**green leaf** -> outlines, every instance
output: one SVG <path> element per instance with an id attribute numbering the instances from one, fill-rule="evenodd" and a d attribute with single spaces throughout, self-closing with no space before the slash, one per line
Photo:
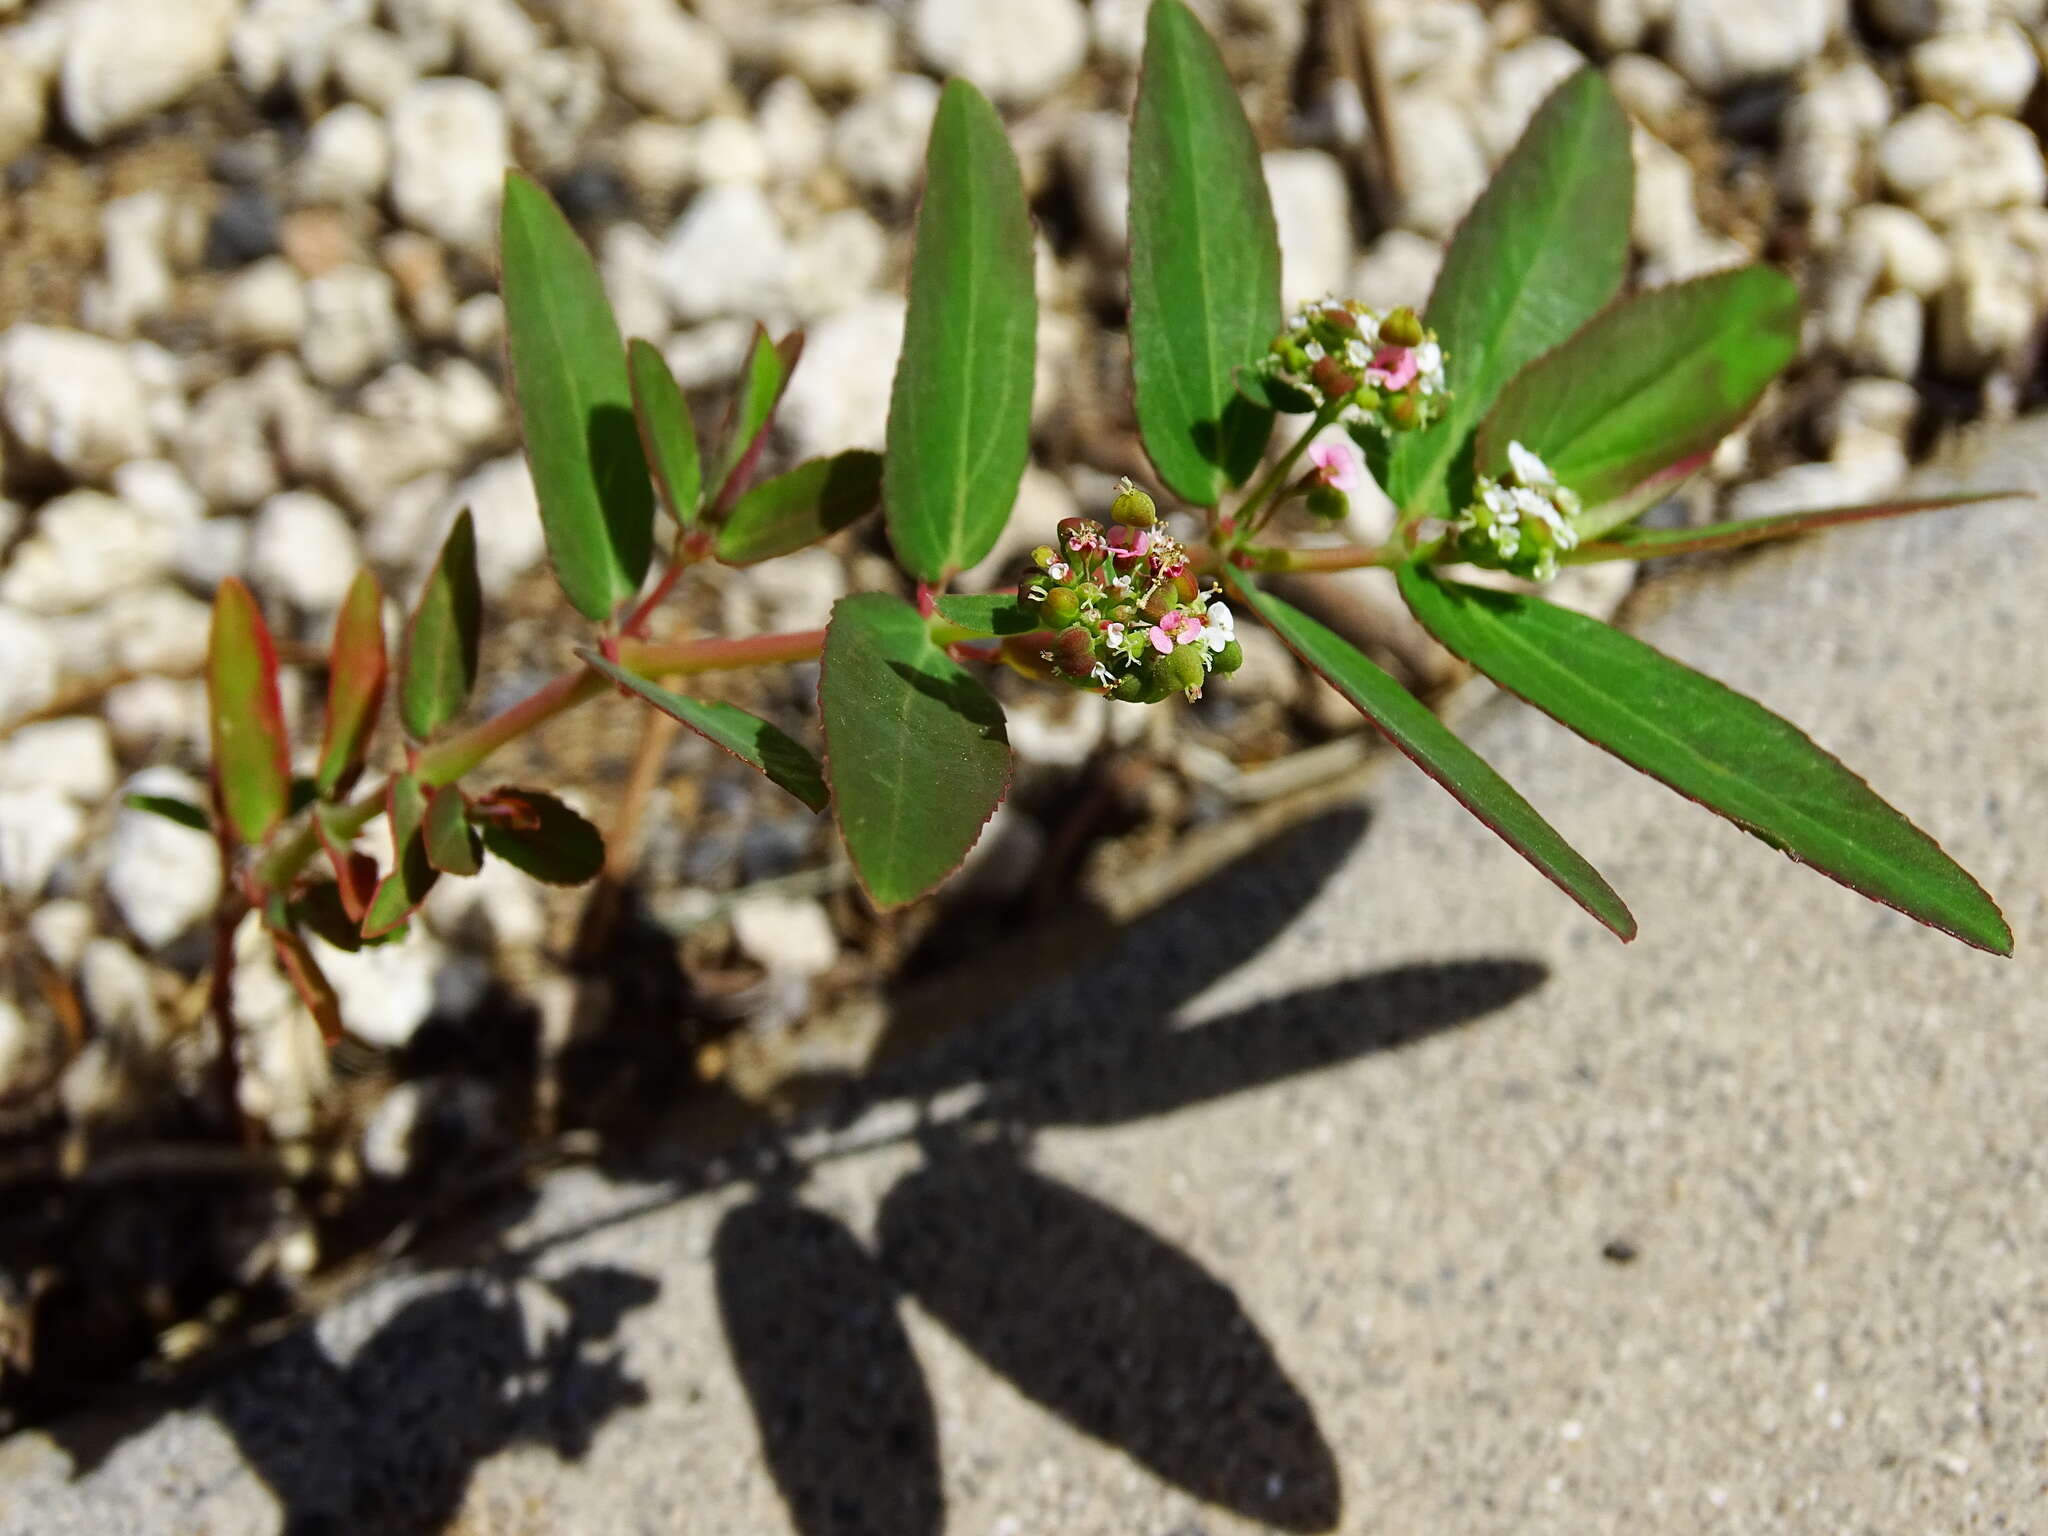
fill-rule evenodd
<path id="1" fill-rule="evenodd" d="M 694 425 L 685 398 L 660 352 L 645 339 L 635 338 L 628 344 L 628 363 L 636 422 L 644 457 L 650 469 L 663 507 L 680 528 L 687 530 L 695 525 L 700 508 L 702 477 Z"/>
<path id="2" fill-rule="evenodd" d="M 1661 468 L 1710 450 L 1746 416 L 1766 386 L 1797 354 L 1801 317 L 1798 291 L 1788 278 L 1767 267 L 1755 266 L 1716 273 L 1633 296 L 1611 306 L 1510 380 L 1479 430 L 1476 458 L 1479 471 L 1498 476 L 1508 469 L 1508 443 L 1518 441 L 1542 458 L 1559 480 L 1591 504 L 1622 496 Z"/>
<path id="3" fill-rule="evenodd" d="M 904 339 L 894 379 L 888 421 L 885 496 L 890 537 L 900 564 L 921 581 L 938 585 L 987 554 L 1005 527 L 1028 458 L 1036 330 L 1032 228 L 1018 165 L 993 106 L 967 81 L 955 79 L 946 85 L 930 131 L 926 185 L 917 225 Z"/>
<path id="4" fill-rule="evenodd" d="M 222 581 L 214 603 L 207 659 L 207 682 L 214 782 L 230 827 L 244 843 L 257 843 L 287 814 L 290 782 L 288 743 L 277 684 L 277 657 L 272 639 L 250 590 L 237 578 Z"/>
<path id="5" fill-rule="evenodd" d="M 830 799 L 820 767 L 814 756 L 777 727 L 729 703 L 691 698 L 668 689 L 610 662 L 595 651 L 584 649 L 577 653 L 585 663 L 765 775 L 772 782 L 792 794 L 814 812 L 822 811 Z"/>
<path id="6" fill-rule="evenodd" d="M 378 885 L 362 922 L 362 937 L 367 941 L 386 935 L 403 923 L 425 898 L 439 877 L 427 854 L 422 828 L 427 808 L 427 791 L 415 775 L 406 774 L 393 777 L 387 791 L 387 813 L 394 854 L 393 866 Z"/>
<path id="7" fill-rule="evenodd" d="M 358 573 L 343 602 L 331 643 L 325 733 L 314 785 L 323 799 L 345 794 L 360 772 L 381 708 L 388 670 L 382 615 L 383 592 L 374 574 L 366 568 Z"/>
<path id="8" fill-rule="evenodd" d="M 487 850 L 534 878 L 550 884 L 572 886 L 594 879 L 603 869 L 605 851 L 602 836 L 592 824 L 553 795 L 529 789 L 502 786 L 472 803 L 471 816 L 481 829 Z"/>
<path id="9" fill-rule="evenodd" d="M 206 814 L 199 806 L 174 797 L 140 793 L 129 793 L 122 798 L 125 807 L 156 815 L 179 825 L 204 833 L 211 834 L 212 826 Z"/>
<path id="10" fill-rule="evenodd" d="M 793 333 L 776 344 L 757 323 L 744 372 L 724 418 L 720 434 L 721 445 L 709 483 L 713 487 L 709 499 L 715 514 L 724 511 L 745 489 L 764 445 L 776 410 L 802 352 L 805 339 L 802 332 Z"/>
<path id="11" fill-rule="evenodd" d="M 335 874 L 338 897 L 351 920 L 359 928 L 373 899 L 378 881 L 378 869 L 375 859 L 355 849 L 353 837 L 341 824 L 348 813 L 342 806 L 317 803 L 312 809 L 312 819 L 316 834 Z"/>
<path id="12" fill-rule="evenodd" d="M 1734 822 L 1772 846 L 1861 893 L 1979 948 L 2009 955 L 2012 934 L 1991 898 L 1930 839 L 1795 727 L 1754 701 L 1606 625 L 1536 598 L 1449 583 L 1413 565 L 1397 573 L 1410 609 L 1441 643 L 1498 683 L 1628 763 Z"/>
<path id="13" fill-rule="evenodd" d="M 884 910 L 911 901 L 935 887 L 958 867 L 1009 786 L 1009 752 L 1001 708 L 977 679 L 933 643 L 916 608 L 887 594 L 860 594 L 838 601 L 827 630 L 819 692 L 827 750 L 826 773 L 842 835 L 861 885 Z"/>
<path id="14" fill-rule="evenodd" d="M 334 947 L 350 953 L 357 952 L 363 945 L 360 929 L 362 911 L 349 911 L 338 886 L 332 882 L 321 881 L 304 886 L 288 904 L 287 918 L 290 923 L 313 934 Z"/>
<path id="15" fill-rule="evenodd" d="M 1589 507 L 1572 521 L 1583 542 L 1598 540 L 1638 519 L 1655 507 L 1674 496 L 1710 462 L 1712 453 L 1700 452 L 1682 459 L 1648 476 L 1618 496 Z"/>
<path id="16" fill-rule="evenodd" d="M 1579 564 L 1618 559 L 1639 559 L 1722 550 L 1788 537 L 1836 525 L 1894 517 L 2029 495 L 2018 491 L 1991 491 L 1889 501 L 1804 511 L 1690 528 L 1670 529 L 1623 528 L 1603 540 L 1586 543 L 1560 557 L 1564 563 Z"/>
<path id="17" fill-rule="evenodd" d="M 946 622 L 981 635 L 994 637 L 1035 633 L 1045 629 L 1044 621 L 1034 612 L 1023 607 L 1014 591 L 986 594 L 951 594 L 938 596 L 934 605 L 937 616 Z"/>
<path id="18" fill-rule="evenodd" d="M 466 800 L 457 786 L 449 783 L 432 791 L 422 823 L 422 838 L 429 863 L 440 872 L 457 876 L 474 876 L 482 868 L 481 840 L 468 823 Z"/>
<path id="19" fill-rule="evenodd" d="M 740 497 L 717 532 L 715 556 L 725 564 L 744 565 L 783 555 L 814 544 L 872 511 L 880 497 L 883 469 L 882 456 L 867 450 L 849 450 L 828 458 L 813 459 L 759 484 Z"/>
<path id="20" fill-rule="evenodd" d="M 1149 13 L 1140 84 L 1131 135 L 1130 200 L 1130 328 L 1137 417 L 1147 452 L 1165 484 L 1192 505 L 1216 506 L 1229 485 L 1242 484 L 1256 466 L 1270 437 L 1272 414 L 1239 393 L 1240 370 L 1262 358 L 1281 327 L 1280 254 L 1274 218 L 1255 140 L 1223 61 L 1201 25 L 1180 0 L 1155 0 Z"/>
<path id="21" fill-rule="evenodd" d="M 1271 412 L 1283 414 L 1313 414 L 1316 409 L 1316 399 L 1304 390 L 1280 378 L 1267 376 L 1248 368 L 1239 368 L 1235 374 L 1235 386 L 1240 397 L 1251 404 Z"/>
<path id="22" fill-rule="evenodd" d="M 1230 585 L 1300 658 L 1364 714 L 1390 742 L 1591 915 L 1627 942 L 1636 935 L 1636 922 L 1613 888 L 1512 786 L 1394 678 L 1334 632 L 1282 600 L 1260 590 L 1242 571 L 1229 572 Z"/>
<path id="23" fill-rule="evenodd" d="M 508 174 L 502 216 L 503 293 L 507 349 L 527 455 L 532 468 L 550 560 L 566 596 L 585 617 L 601 622 L 640 587 L 652 554 L 653 493 L 638 437 L 623 344 L 595 265 L 562 212 L 539 185 L 517 171 Z"/>
<path id="24" fill-rule="evenodd" d="M 1512 375 L 1572 334 L 1617 292 L 1628 258 L 1633 172 L 1627 120 L 1598 72 L 1584 69 L 1561 84 L 1541 108 L 1457 232 L 1431 296 L 1427 316 L 1443 347 L 1450 404 L 1437 424 L 1396 440 L 1386 489 L 1397 505 L 1412 511 L 1443 515 L 1452 510 L 1446 480 L 1461 469 L 1474 430 Z"/>
<path id="25" fill-rule="evenodd" d="M 427 578 L 408 626 L 400 679 L 399 710 L 404 729 L 416 740 L 424 740 L 461 712 L 475 684 L 479 664 L 482 606 L 473 522 L 467 508 L 456 519 Z"/>

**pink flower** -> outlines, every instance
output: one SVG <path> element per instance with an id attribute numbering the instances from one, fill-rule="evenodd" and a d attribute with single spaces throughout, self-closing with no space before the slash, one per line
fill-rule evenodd
<path id="1" fill-rule="evenodd" d="M 1338 439 L 1326 439 L 1311 446 L 1309 456 L 1316 466 L 1322 483 L 1348 493 L 1360 490 L 1364 484 L 1364 470 L 1359 456 L 1349 443 Z"/>
<path id="2" fill-rule="evenodd" d="M 1364 375 L 1366 382 L 1383 386 L 1392 392 L 1404 390 L 1418 377 L 1419 365 L 1414 349 L 1395 345 L 1385 345 L 1378 349 Z"/>
<path id="3" fill-rule="evenodd" d="M 1171 634 L 1162 623 L 1153 627 L 1148 633 L 1148 639 L 1155 650 L 1163 654 L 1171 651 L 1175 645 Z"/>
<path id="4" fill-rule="evenodd" d="M 1117 559 L 1125 561 L 1135 560 L 1145 554 L 1151 542 L 1151 533 L 1147 530 L 1120 525 L 1109 532 L 1108 539 L 1112 552 Z"/>

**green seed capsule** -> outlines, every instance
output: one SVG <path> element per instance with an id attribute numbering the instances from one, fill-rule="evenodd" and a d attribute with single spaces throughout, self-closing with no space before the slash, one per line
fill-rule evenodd
<path id="1" fill-rule="evenodd" d="M 1146 678 L 1141 672 L 1132 671 L 1124 674 L 1118 679 L 1113 696 L 1120 701 L 1132 703 L 1152 702 L 1151 691 Z"/>
<path id="2" fill-rule="evenodd" d="M 1238 670 L 1242 664 L 1243 658 L 1241 647 L 1237 641 L 1231 639 L 1215 654 L 1211 670 L 1218 675 L 1228 675 Z"/>
<path id="3" fill-rule="evenodd" d="M 1041 571 L 1047 569 L 1059 559 L 1058 553 L 1050 545 L 1041 545 L 1032 551 L 1031 558 L 1035 566 Z"/>
<path id="4" fill-rule="evenodd" d="M 1306 509 L 1314 516 L 1331 521 L 1340 520 L 1349 515 L 1350 507 L 1349 500 L 1345 493 L 1333 486 L 1317 485 L 1309 490 L 1305 499 Z"/>
<path id="5" fill-rule="evenodd" d="M 1040 608 L 1040 615 L 1049 626 L 1062 627 L 1071 623 L 1078 614 L 1081 602 L 1073 590 L 1065 588 L 1055 588 L 1047 594 Z"/>
<path id="6" fill-rule="evenodd" d="M 1149 529 L 1157 523 L 1156 503 L 1148 494 L 1125 480 L 1112 504 L 1111 516 L 1116 523 L 1125 526 Z"/>
<path id="7" fill-rule="evenodd" d="M 1413 309 L 1405 306 L 1395 309 L 1386 316 L 1380 327 L 1380 339 L 1388 344 L 1406 347 L 1414 347 L 1420 345 L 1424 339 L 1424 331 L 1419 318 Z"/>

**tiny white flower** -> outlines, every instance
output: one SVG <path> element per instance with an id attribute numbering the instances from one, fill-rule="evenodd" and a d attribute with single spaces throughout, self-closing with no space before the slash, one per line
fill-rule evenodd
<path id="1" fill-rule="evenodd" d="M 1415 348 L 1415 357 L 1419 373 L 1428 379 L 1435 379 L 1441 372 L 1443 360 L 1442 349 L 1436 340 L 1426 340 Z"/>
<path id="2" fill-rule="evenodd" d="M 1554 476 L 1548 467 L 1540 458 L 1517 441 L 1511 441 L 1508 447 L 1508 455 L 1515 479 L 1524 487 L 1554 486 L 1556 482 Z"/>
<path id="3" fill-rule="evenodd" d="M 1064 562 L 1055 560 L 1046 567 L 1047 573 L 1054 581 L 1065 581 L 1070 574 L 1070 567 Z"/>
<path id="4" fill-rule="evenodd" d="M 1105 664 L 1097 663 L 1090 674 L 1093 680 L 1104 686 L 1114 686 L 1116 679 Z"/>
<path id="5" fill-rule="evenodd" d="M 1126 627 L 1123 623 L 1112 621 L 1104 627 L 1104 637 L 1110 648 L 1119 650 L 1124 647 L 1126 635 Z"/>
<path id="6" fill-rule="evenodd" d="M 1210 603 L 1206 611 L 1203 638 L 1210 652 L 1219 652 L 1234 639 L 1234 618 L 1227 606 L 1220 601 Z"/>

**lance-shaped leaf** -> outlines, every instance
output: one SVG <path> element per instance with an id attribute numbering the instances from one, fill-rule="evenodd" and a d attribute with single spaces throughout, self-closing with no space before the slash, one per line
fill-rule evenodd
<path id="1" fill-rule="evenodd" d="M 859 880 L 878 907 L 895 907 L 925 894 L 957 868 L 1008 788 L 1009 752 L 1001 708 L 978 680 L 933 642 L 916 608 L 883 593 L 844 597 L 833 609 L 822 659 L 820 701 L 827 748 L 826 772 L 840 829 Z"/>
<path id="2" fill-rule="evenodd" d="M 1622 496 L 1660 469 L 1709 450 L 1736 426 L 1797 352 L 1801 319 L 1798 291 L 1788 278 L 1768 267 L 1754 266 L 1711 274 L 1618 301 L 1510 380 L 1480 429 L 1475 459 L 1481 472 L 1498 476 L 1507 470 L 1509 442 L 1518 441 L 1541 457 L 1559 480 L 1591 504 Z"/>
<path id="3" fill-rule="evenodd" d="M 345 794 L 361 770 L 381 707 L 388 670 L 382 619 L 382 590 L 374 574 L 366 568 L 358 573 L 344 600 L 331 642 L 325 734 L 314 783 L 322 799 Z"/>
<path id="4" fill-rule="evenodd" d="M 979 635 L 994 637 L 1037 633 L 1047 626 L 1035 611 L 1023 607 L 1014 591 L 986 594 L 948 594 L 939 596 L 934 603 L 937 616 L 946 622 Z"/>
<path id="5" fill-rule="evenodd" d="M 694 527 L 700 509 L 702 474 L 693 420 L 681 390 L 660 352 L 645 339 L 635 338 L 628 345 L 628 362 L 636 422 L 644 455 L 661 502 L 670 517 L 684 530 Z"/>
<path id="6" fill-rule="evenodd" d="M 1628 257 L 1633 173 L 1627 121 L 1599 73 L 1584 69 L 1561 84 L 1537 113 L 1456 234 L 1430 298 L 1427 314 L 1443 345 L 1450 401 L 1443 417 L 1428 429 L 1403 435 L 1395 442 L 1386 489 L 1398 505 L 1415 512 L 1448 513 L 1447 479 L 1460 468 L 1475 429 L 1512 375 L 1576 331 L 1616 294 Z"/>
<path id="7" fill-rule="evenodd" d="M 601 621 L 638 590 L 651 559 L 653 501 L 650 481 L 636 426 L 624 347 L 595 265 L 560 209 L 539 185 L 516 171 L 507 176 L 502 221 L 502 255 L 506 342 L 527 456 L 531 465 L 551 564 L 567 597 L 585 617 Z"/>
<path id="8" fill-rule="evenodd" d="M 946 85 L 932 125 L 910 282 L 904 341 L 894 378 L 888 423 L 885 495 L 890 538 L 900 564 L 919 580 L 938 585 L 989 553 L 1007 521 L 1028 458 L 1036 326 L 1032 231 L 1018 164 L 994 109 L 974 86 L 957 78 Z"/>
<path id="9" fill-rule="evenodd" d="M 417 777 L 407 774 L 394 777 L 387 791 L 387 814 L 394 852 L 393 866 L 378 885 L 362 924 L 363 939 L 375 940 L 401 925 L 422 902 L 439 876 L 428 857 L 423 832 L 428 793 Z"/>
<path id="10" fill-rule="evenodd" d="M 176 797 L 135 792 L 124 795 L 122 802 L 124 806 L 151 814 L 202 833 L 212 833 L 212 825 L 206 813 L 201 807 Z"/>
<path id="11" fill-rule="evenodd" d="M 818 761 L 811 753 L 774 725 L 729 703 L 691 698 L 668 689 L 612 663 L 595 651 L 584 649 L 576 653 L 589 666 L 703 736 L 758 771 L 817 813 L 825 808 L 829 797 Z"/>
<path id="12" fill-rule="evenodd" d="M 450 783 L 433 790 L 429 798 L 422 826 L 422 839 L 430 865 L 440 872 L 458 876 L 474 876 L 481 868 L 481 840 L 468 823 L 466 800 L 457 786 Z"/>
<path id="13" fill-rule="evenodd" d="M 488 851 L 534 878 L 550 884 L 572 886 L 594 879 L 604 866 L 603 838 L 594 825 L 554 796 L 535 790 L 502 786 L 472 802 L 471 811 Z"/>
<path id="14" fill-rule="evenodd" d="M 1707 465 L 1712 454 L 1703 452 L 1688 456 L 1648 476 L 1618 496 L 1589 507 L 1575 518 L 1572 523 L 1583 541 L 1596 541 L 1629 524 L 1680 492 L 1685 485 Z"/>
<path id="15" fill-rule="evenodd" d="M 292 925 L 316 936 L 336 948 L 351 953 L 359 951 L 364 943 L 360 931 L 362 914 L 349 912 L 335 883 L 322 881 L 305 885 L 288 904 L 288 919 Z M 386 939 L 404 932 L 403 926 Z"/>
<path id="16" fill-rule="evenodd" d="M 229 826 L 243 842 L 257 843 L 287 814 L 290 789 L 288 742 L 277 684 L 277 657 L 272 638 L 250 591 L 239 579 L 230 578 L 220 584 L 214 604 L 207 657 L 207 682 L 214 780 Z"/>
<path id="17" fill-rule="evenodd" d="M 716 513 L 724 510 L 745 490 L 767 439 L 768 428 L 804 348 L 804 333 L 794 332 L 778 343 L 771 341 L 764 327 L 756 326 L 743 373 L 724 417 L 719 436 L 720 446 L 707 482 L 711 488 L 708 499 Z"/>
<path id="18" fill-rule="evenodd" d="M 715 556 L 725 564 L 744 565 L 783 555 L 814 544 L 872 511 L 880 498 L 883 472 L 881 455 L 865 450 L 849 450 L 830 457 L 810 460 L 755 486 L 740 497 L 716 533 Z"/>
<path id="19" fill-rule="evenodd" d="M 342 1037 L 342 1020 L 338 996 L 303 937 L 290 926 L 290 917 L 280 910 L 277 922 L 271 928 L 271 936 L 280 967 L 319 1026 L 324 1042 L 331 1046 Z"/>
<path id="20" fill-rule="evenodd" d="M 1273 411 L 1238 392 L 1243 369 L 1263 357 L 1281 326 L 1280 255 L 1275 222 L 1255 140 L 1220 54 L 1181 0 L 1156 0 L 1150 10 L 1130 146 L 1130 328 L 1137 417 L 1147 452 L 1166 485 L 1191 504 L 1214 507 L 1228 486 L 1242 483 L 1256 466 L 1270 435 Z"/>
<path id="21" fill-rule="evenodd" d="M 1776 848 L 1869 897 L 1980 948 L 2009 955 L 2012 934 L 1989 895 L 1928 837 L 1798 729 L 1756 702 L 1604 624 L 1534 597 L 1459 585 L 1412 565 L 1397 573 L 1410 609 L 1441 643 L 1499 684 L 1628 763 L 1734 822 Z"/>
<path id="22" fill-rule="evenodd" d="M 1261 590 L 1243 572 L 1229 572 L 1232 587 L 1302 660 L 1350 701 L 1390 742 L 1591 915 L 1627 942 L 1635 936 L 1637 923 L 1610 885 L 1510 784 L 1394 678 L 1334 632 L 1286 602 Z"/>
<path id="23" fill-rule="evenodd" d="M 423 588 L 408 626 L 400 680 L 399 711 L 405 730 L 416 740 L 425 740 L 463 710 L 478 674 L 483 601 L 477 569 L 474 527 L 467 508 L 456 518 Z"/>
<path id="24" fill-rule="evenodd" d="M 346 812 L 342 807 L 316 803 L 311 813 L 317 836 L 335 874 L 338 899 L 352 922 L 360 927 L 376 892 L 378 873 L 376 860 L 355 848 L 353 837 L 342 825 Z"/>
<path id="25" fill-rule="evenodd" d="M 1564 563 L 1580 564 L 1619 559 L 1639 559 L 1733 549 L 1834 526 L 2007 499 L 2030 494 L 2016 491 L 1991 491 L 1906 499 L 1802 511 L 1691 528 L 1665 529 L 1623 528 L 1600 540 L 1585 543 L 1560 557 Z"/>

